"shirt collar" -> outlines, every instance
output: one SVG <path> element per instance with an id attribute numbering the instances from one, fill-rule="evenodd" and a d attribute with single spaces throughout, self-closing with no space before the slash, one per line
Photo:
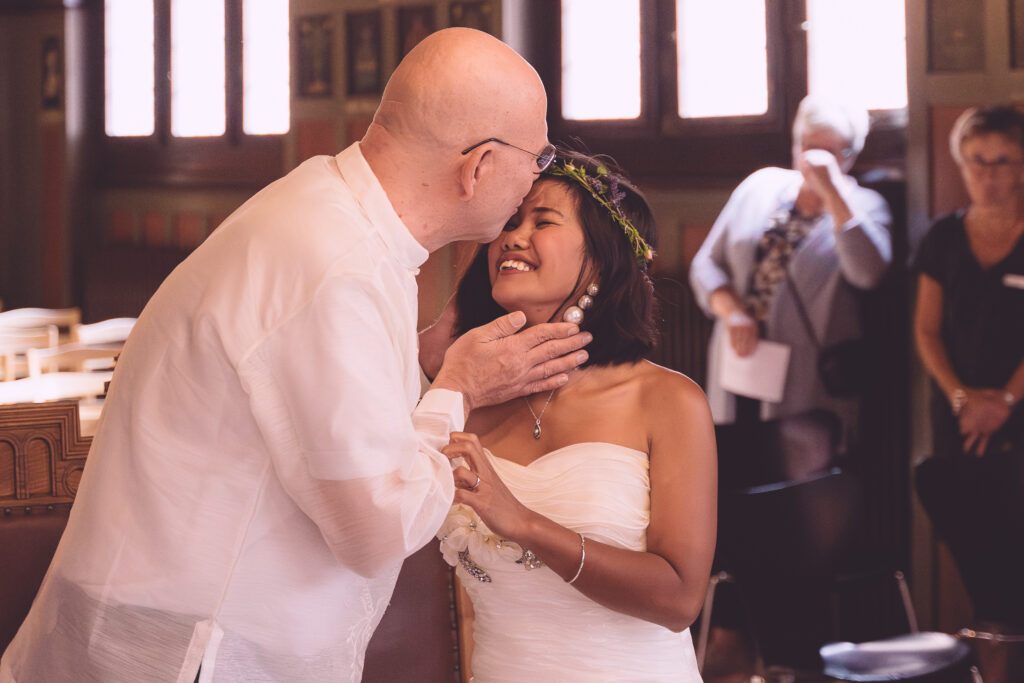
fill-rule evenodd
<path id="1" fill-rule="evenodd" d="M 390 252 L 402 265 L 411 270 L 417 270 L 427 259 L 430 253 L 412 235 L 395 210 L 379 181 L 362 154 L 357 141 L 335 156 L 340 173 L 375 230 L 380 234 Z"/>

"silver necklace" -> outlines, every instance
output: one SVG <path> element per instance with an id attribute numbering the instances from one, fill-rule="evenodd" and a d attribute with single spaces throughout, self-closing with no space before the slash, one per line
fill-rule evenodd
<path id="1" fill-rule="evenodd" d="M 541 421 L 543 415 L 550 403 L 557 388 L 552 390 L 547 399 L 539 414 L 535 413 L 527 397 L 522 397 L 534 419 L 533 436 L 535 440 L 539 440 L 542 434 Z"/>

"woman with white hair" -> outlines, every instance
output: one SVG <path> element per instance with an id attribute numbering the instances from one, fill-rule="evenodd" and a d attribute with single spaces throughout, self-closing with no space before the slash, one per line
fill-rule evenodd
<path id="1" fill-rule="evenodd" d="M 732 194 L 690 266 L 690 281 L 699 305 L 716 320 L 708 354 L 707 394 L 716 425 L 734 425 L 719 431 L 719 477 L 721 491 L 806 477 L 831 465 L 829 452 L 773 453 L 765 448 L 763 422 L 822 410 L 834 414 L 849 427 L 857 407 L 849 369 L 832 364 L 830 375 L 821 350 L 861 337 L 857 291 L 876 287 L 891 261 L 890 211 L 878 193 L 862 187 L 848 174 L 863 146 L 868 130 L 868 113 L 810 96 L 800 103 L 793 126 L 792 169 L 765 167 L 746 178 Z M 794 585 L 788 591 L 783 580 L 760 575 L 739 577 L 759 632 L 763 654 L 770 663 L 814 667 L 823 632 L 824 601 L 810 598 Z M 725 356 L 749 357 L 763 339 L 790 347 L 789 360 L 784 369 L 780 401 L 771 401 L 734 394 L 722 386 L 721 375 Z M 719 538 L 719 548 L 728 564 L 731 544 L 727 533 Z"/>
<path id="2" fill-rule="evenodd" d="M 855 289 L 868 290 L 878 285 L 891 261 L 890 214 L 885 200 L 876 192 L 859 186 L 848 173 L 863 146 L 868 130 L 867 112 L 809 96 L 801 102 L 793 126 L 793 169 L 771 167 L 758 170 L 743 181 L 733 193 L 691 264 L 690 281 L 700 306 L 717 320 L 709 350 L 707 390 L 716 424 L 765 420 L 824 408 L 845 417 L 852 410 L 851 401 L 829 394 L 818 372 L 819 349 L 860 336 Z M 780 402 L 743 400 L 722 388 L 719 380 L 724 342 L 741 358 L 752 354 L 762 338 L 787 345 L 792 350 Z"/>

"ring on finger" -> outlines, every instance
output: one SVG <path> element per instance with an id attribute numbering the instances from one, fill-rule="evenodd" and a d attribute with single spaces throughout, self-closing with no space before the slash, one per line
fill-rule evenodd
<path id="1" fill-rule="evenodd" d="M 481 482 L 481 478 L 480 478 L 479 474 L 477 474 L 475 483 L 471 486 L 467 487 L 467 490 L 471 491 L 475 491 L 477 489 Z"/>

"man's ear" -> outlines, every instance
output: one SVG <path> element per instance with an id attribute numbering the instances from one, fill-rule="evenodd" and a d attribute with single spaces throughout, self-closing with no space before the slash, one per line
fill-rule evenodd
<path id="1" fill-rule="evenodd" d="M 493 157 L 492 150 L 483 147 L 479 147 L 466 155 L 460 168 L 459 177 L 459 198 L 463 201 L 469 201 L 474 197 L 477 184 L 490 169 Z"/>

